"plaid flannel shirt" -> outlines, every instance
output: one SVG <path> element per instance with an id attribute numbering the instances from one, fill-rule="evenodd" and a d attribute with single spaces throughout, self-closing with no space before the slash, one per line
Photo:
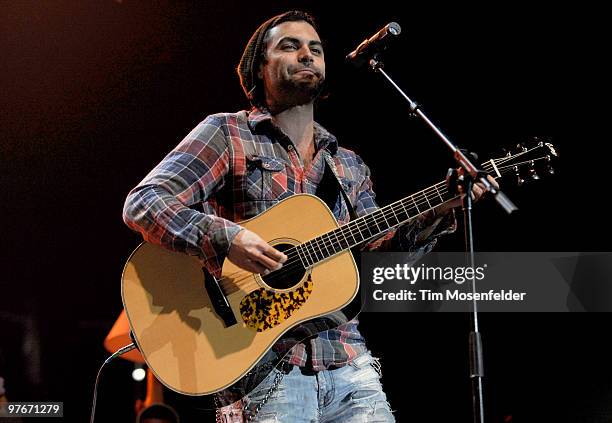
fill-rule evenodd
<path id="1" fill-rule="evenodd" d="M 173 250 L 197 256 L 213 275 L 220 276 L 223 261 L 236 234 L 242 229 L 238 222 L 254 217 L 280 200 L 297 193 L 314 194 L 326 168 L 323 154 L 329 154 L 333 160 L 338 177 L 358 217 L 377 210 L 369 169 L 357 154 L 339 146 L 335 137 L 318 124 L 314 123 L 314 139 L 317 152 L 309 169 L 305 169 L 291 140 L 273 123 L 270 115 L 257 109 L 246 111 L 210 115 L 187 135 L 129 194 L 125 203 L 123 215 L 127 225 L 142 233 L 145 240 Z M 367 349 L 355 319 L 337 328 L 320 333 L 317 337 L 294 346 L 288 355 L 289 363 L 300 366 L 311 366 L 315 370 L 342 366 Z M 368 244 L 363 248 L 411 251 L 415 260 L 432 249 L 440 235 L 455 231 L 454 213 L 437 217 L 433 212 L 426 216 L 422 216 Z M 349 210 L 339 195 L 332 211 L 341 225 L 350 221 Z M 281 340 L 274 348 L 281 353 L 285 347 Z"/>

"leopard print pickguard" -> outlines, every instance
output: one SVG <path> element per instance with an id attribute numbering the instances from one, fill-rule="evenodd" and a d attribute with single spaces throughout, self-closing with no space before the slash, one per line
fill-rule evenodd
<path id="1" fill-rule="evenodd" d="M 287 319 L 304 304 L 312 292 L 313 284 L 310 275 L 303 284 L 292 291 L 279 293 L 262 288 L 254 291 L 244 297 L 240 304 L 240 310 L 242 318 L 247 326 L 256 330 L 262 332 L 275 326 Z"/>

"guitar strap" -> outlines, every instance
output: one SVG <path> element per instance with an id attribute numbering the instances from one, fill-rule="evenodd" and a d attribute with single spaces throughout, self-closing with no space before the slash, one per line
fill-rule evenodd
<path id="1" fill-rule="evenodd" d="M 350 220 L 354 220 L 358 217 L 344 188 L 339 178 L 336 166 L 331 154 L 328 150 L 324 150 L 323 154 L 326 164 L 326 168 L 321 182 L 317 190 L 317 196 L 320 187 L 322 191 L 320 198 L 333 210 L 338 197 L 339 190 L 349 212 Z M 358 315 L 362 308 L 361 299 L 361 295 L 356 295 L 354 299 L 341 310 L 327 316 L 332 320 L 346 322 Z M 357 245 L 350 249 L 357 263 L 361 262 L 361 245 Z M 335 189 L 329 189 L 331 185 Z"/>
<path id="2" fill-rule="evenodd" d="M 316 195 L 324 201 L 332 211 L 333 211 L 338 195 L 339 190 L 349 212 L 350 220 L 355 220 L 357 215 L 353 207 L 347 194 L 342 186 L 337 172 L 336 165 L 329 151 L 325 149 L 322 153 L 326 163 L 326 165 L 322 179 L 317 189 Z"/>

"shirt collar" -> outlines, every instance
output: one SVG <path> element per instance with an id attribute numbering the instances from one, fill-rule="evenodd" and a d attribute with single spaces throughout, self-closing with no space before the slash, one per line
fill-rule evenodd
<path id="1" fill-rule="evenodd" d="M 248 124 L 252 131 L 256 133 L 261 133 L 265 132 L 273 127 L 272 117 L 270 113 L 266 111 L 257 108 L 253 108 L 248 113 Z M 317 122 L 314 122 L 314 137 L 317 150 L 323 149 L 327 149 L 332 155 L 336 153 L 338 148 L 338 143 L 336 137 L 333 135 Z"/>

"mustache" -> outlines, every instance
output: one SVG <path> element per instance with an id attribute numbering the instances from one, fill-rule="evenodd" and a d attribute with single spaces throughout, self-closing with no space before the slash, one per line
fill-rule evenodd
<path id="1" fill-rule="evenodd" d="M 317 77 L 321 78 L 322 76 L 322 72 L 318 69 L 314 67 L 310 66 L 299 66 L 297 67 L 292 67 L 289 69 L 291 74 L 306 70 L 314 73 Z"/>

